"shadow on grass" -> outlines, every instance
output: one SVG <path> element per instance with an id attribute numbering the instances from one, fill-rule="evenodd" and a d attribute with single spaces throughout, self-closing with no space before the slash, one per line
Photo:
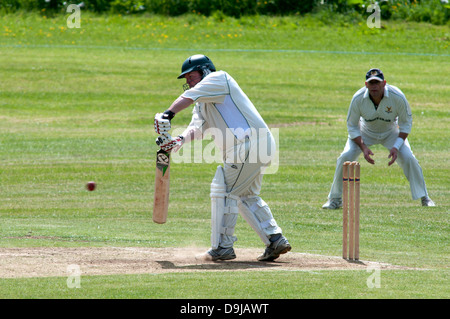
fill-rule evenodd
<path id="1" fill-rule="evenodd" d="M 174 269 L 181 270 L 179 269 L 192 270 L 241 270 L 258 268 L 259 269 L 266 269 L 275 268 L 283 265 L 271 262 L 267 263 L 257 262 L 228 261 L 214 262 L 202 264 L 188 265 L 184 265 L 182 266 L 176 265 L 172 262 L 168 261 L 155 261 L 164 269 Z"/>

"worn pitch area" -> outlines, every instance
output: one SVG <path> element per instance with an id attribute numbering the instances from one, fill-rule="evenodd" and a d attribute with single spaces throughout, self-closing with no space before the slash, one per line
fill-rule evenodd
<path id="1" fill-rule="evenodd" d="M 157 248 L 135 247 L 91 247 L 75 248 L 53 247 L 35 247 L 33 248 L 0 248 L 0 278 L 16 278 L 37 277 L 68 276 L 74 264 L 81 271 L 81 275 L 145 274 L 157 274 L 179 272 L 248 271 L 301 271 L 324 270 L 364 270 L 371 265 L 375 265 L 381 269 L 407 269 L 403 267 L 374 262 L 363 261 L 351 262 L 338 257 L 316 255 L 292 252 L 282 255 L 275 262 L 260 262 L 255 259 L 262 253 L 264 249 L 257 249 L 235 248 L 237 258 L 233 260 L 217 262 L 205 261 L 198 257 L 208 249 L 206 248 Z"/>

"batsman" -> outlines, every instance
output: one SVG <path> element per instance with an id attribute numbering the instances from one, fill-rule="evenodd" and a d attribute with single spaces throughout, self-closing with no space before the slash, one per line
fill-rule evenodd
<path id="1" fill-rule="evenodd" d="M 155 131 L 160 135 L 157 139 L 157 143 L 163 150 L 177 152 L 184 144 L 196 139 L 202 139 L 208 134 L 213 136 L 215 144 L 222 154 L 223 164 L 218 166 L 211 187 L 211 248 L 202 256 L 207 260 L 217 261 L 235 259 L 236 255 L 233 246 L 237 238 L 234 234 L 238 215 L 242 216 L 259 236 L 266 247 L 264 252 L 256 259 L 260 261 L 272 261 L 291 250 L 291 246 L 276 221 L 268 205 L 260 196 L 264 170 L 270 164 L 270 160 L 275 154 L 275 141 L 267 125 L 253 104 L 232 77 L 226 71 L 217 71 L 212 61 L 206 55 L 193 55 L 186 59 L 182 65 L 178 79 L 185 79 L 184 91 L 165 112 L 156 114 L 154 119 Z M 191 122 L 181 135 L 173 138 L 169 133 L 174 115 L 194 104 Z M 265 149 L 264 159 L 259 153 Z"/>

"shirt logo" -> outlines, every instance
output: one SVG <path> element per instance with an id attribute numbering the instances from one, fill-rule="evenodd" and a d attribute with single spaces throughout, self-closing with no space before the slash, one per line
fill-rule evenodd
<path id="1" fill-rule="evenodd" d="M 386 113 L 392 113 L 392 107 L 387 106 L 385 110 Z"/>
<path id="2" fill-rule="evenodd" d="M 390 119 L 386 119 L 378 117 L 371 119 L 363 119 L 367 122 L 372 122 L 378 120 L 380 120 L 386 122 L 391 122 L 391 120 Z"/>

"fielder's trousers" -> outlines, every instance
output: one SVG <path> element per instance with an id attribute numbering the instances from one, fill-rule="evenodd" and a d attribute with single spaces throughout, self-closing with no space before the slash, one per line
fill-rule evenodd
<path id="1" fill-rule="evenodd" d="M 415 200 L 428 195 L 423 175 L 423 173 L 418 161 L 412 152 L 408 139 L 406 139 L 404 143 L 400 148 L 396 162 L 402 168 L 405 175 L 410 184 L 410 188 L 413 200 Z M 346 161 L 356 161 L 362 152 L 358 145 L 352 140 L 349 137 L 343 151 L 337 160 L 334 178 L 328 198 L 342 198 L 343 178 L 343 163 Z M 361 135 L 364 142 L 369 148 L 373 145 L 380 144 L 390 150 L 393 146 L 398 136 L 398 128 L 392 130 L 390 134 L 377 135 L 361 131 Z"/>

